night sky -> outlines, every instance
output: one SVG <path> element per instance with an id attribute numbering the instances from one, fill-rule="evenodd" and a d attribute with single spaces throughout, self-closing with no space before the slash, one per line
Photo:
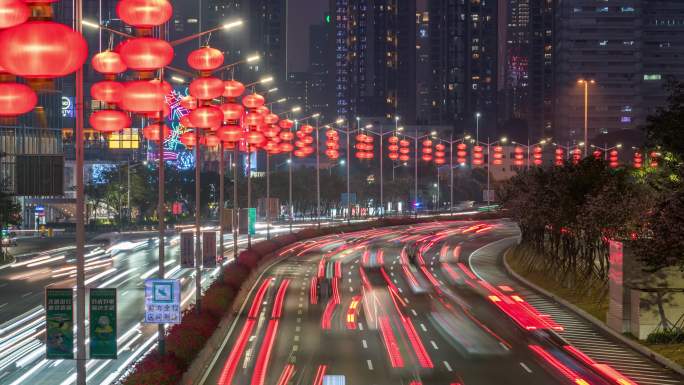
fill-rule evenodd
<path id="1" fill-rule="evenodd" d="M 306 71 L 308 67 L 309 25 L 316 24 L 323 20 L 324 14 L 328 9 L 329 4 L 328 0 L 289 0 L 289 15 L 288 26 L 290 29 L 288 36 L 288 44 L 289 48 L 288 59 L 288 71 L 293 72 L 302 71 Z"/>

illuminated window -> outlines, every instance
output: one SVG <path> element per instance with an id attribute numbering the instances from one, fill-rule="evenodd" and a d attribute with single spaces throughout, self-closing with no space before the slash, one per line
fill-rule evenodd
<path id="1" fill-rule="evenodd" d="M 643 80 L 648 81 L 654 81 L 661 80 L 661 74 L 644 74 L 643 79 Z"/>
<path id="2" fill-rule="evenodd" d="M 109 149 L 135 149 L 139 148 L 139 138 L 138 129 L 134 128 L 126 128 L 123 132 L 119 133 L 112 133 L 108 139 Z"/>

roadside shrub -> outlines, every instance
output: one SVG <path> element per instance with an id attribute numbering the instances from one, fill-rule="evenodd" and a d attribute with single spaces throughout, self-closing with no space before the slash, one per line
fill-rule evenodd
<path id="1" fill-rule="evenodd" d="M 238 263 L 242 264 L 251 270 L 255 269 L 258 265 L 261 259 L 261 255 L 258 254 L 252 250 L 244 250 L 239 254 L 238 259 Z"/>
<path id="2" fill-rule="evenodd" d="M 123 385 L 175 385 L 180 381 L 185 367 L 172 355 L 161 355 L 156 350 L 134 366 L 132 373 L 127 376 L 120 384 Z"/>
<path id="3" fill-rule="evenodd" d="M 232 288 L 220 281 L 217 281 L 205 292 L 202 301 L 203 309 L 219 320 L 231 306 L 235 298 L 235 294 Z"/>
<path id="4" fill-rule="evenodd" d="M 167 337 L 167 348 L 168 352 L 176 356 L 183 365 L 184 368 L 187 368 L 200 350 L 203 348 L 206 342 L 215 330 L 218 323 L 218 320 L 208 312 L 204 311 L 199 314 L 195 312 L 194 308 L 190 308 L 183 313 L 181 324 L 173 326 L 170 330 Z"/>
<path id="5" fill-rule="evenodd" d="M 262 256 L 272 253 L 278 249 L 279 248 L 278 244 L 272 241 L 262 241 L 252 245 L 252 251 Z"/>
<path id="6" fill-rule="evenodd" d="M 678 329 L 671 329 L 669 330 L 652 333 L 647 336 L 646 342 L 653 344 L 663 344 L 684 343 L 684 330 Z"/>
<path id="7" fill-rule="evenodd" d="M 236 262 L 231 262 L 225 269 L 223 273 L 223 282 L 232 288 L 236 293 L 248 277 L 251 271 L 245 266 Z"/>

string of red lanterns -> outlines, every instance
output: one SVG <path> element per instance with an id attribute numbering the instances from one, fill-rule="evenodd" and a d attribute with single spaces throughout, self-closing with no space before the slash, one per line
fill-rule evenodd
<path id="1" fill-rule="evenodd" d="M 457 159 L 457 163 L 460 164 L 465 164 L 467 161 L 467 145 L 464 143 L 458 143 L 457 146 L 457 154 L 456 152 Z"/>
<path id="2" fill-rule="evenodd" d="M 390 136 L 388 139 L 388 158 L 394 161 L 398 160 L 400 156 L 399 151 L 399 138 L 396 136 Z"/>
<path id="3" fill-rule="evenodd" d="M 439 166 L 439 165 L 443 165 L 446 163 L 445 156 L 445 150 L 446 148 L 444 144 L 440 143 L 439 143 L 435 145 L 434 160 L 435 164 Z"/>
<path id="4" fill-rule="evenodd" d="M 563 166 L 565 161 L 564 149 L 560 148 L 557 148 L 555 151 L 555 157 L 554 162 L 555 166 Z"/>
<path id="5" fill-rule="evenodd" d="M 355 136 L 356 143 L 355 146 L 356 151 L 355 155 L 357 159 L 362 160 L 370 160 L 374 158 L 374 152 L 373 154 L 374 146 L 374 139 L 371 135 L 367 135 L 362 133 Z"/>
<path id="6" fill-rule="evenodd" d="M 432 150 L 433 141 L 429 139 L 425 139 L 422 143 L 422 157 L 421 157 L 423 161 L 428 162 L 432 161 L 433 157 L 432 152 L 433 154 L 433 148 Z"/>
<path id="7" fill-rule="evenodd" d="M 407 139 L 403 139 L 399 141 L 399 160 L 402 162 L 406 162 L 410 160 L 410 143 Z"/>
<path id="8" fill-rule="evenodd" d="M 494 146 L 493 151 L 493 159 L 492 163 L 495 165 L 503 165 L 504 151 L 502 146 Z"/>
<path id="9" fill-rule="evenodd" d="M 339 143 L 339 135 L 337 131 L 333 129 L 326 130 L 326 155 L 329 159 L 333 160 L 337 160 L 340 156 L 339 151 L 340 146 Z"/>

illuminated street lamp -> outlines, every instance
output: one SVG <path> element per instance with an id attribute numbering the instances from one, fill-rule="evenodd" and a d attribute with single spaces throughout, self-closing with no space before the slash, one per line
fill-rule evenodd
<path id="1" fill-rule="evenodd" d="M 589 84 L 594 85 L 596 82 L 592 79 L 587 80 L 583 79 L 579 79 L 578 84 L 583 86 L 584 90 L 584 143 L 587 144 L 589 143 L 588 138 L 588 115 L 589 93 Z M 588 155 L 588 145 L 586 145 L 584 149 L 584 156 L 587 157 Z"/>

